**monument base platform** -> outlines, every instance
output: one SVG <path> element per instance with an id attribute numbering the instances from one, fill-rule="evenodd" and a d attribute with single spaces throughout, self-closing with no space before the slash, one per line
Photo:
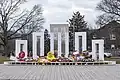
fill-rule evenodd
<path id="1" fill-rule="evenodd" d="M 15 61 L 7 61 L 9 62 L 4 62 L 5 65 L 115 65 L 116 63 L 116 61 L 102 61 L 88 62 L 55 62 L 43 63 L 33 62 L 29 62 Z"/>

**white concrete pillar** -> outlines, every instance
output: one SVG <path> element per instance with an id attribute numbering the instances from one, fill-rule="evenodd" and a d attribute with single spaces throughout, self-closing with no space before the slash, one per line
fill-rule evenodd
<path id="1" fill-rule="evenodd" d="M 99 60 L 103 60 L 104 62 L 104 40 L 101 40 L 100 44 L 99 45 Z"/>
<path id="2" fill-rule="evenodd" d="M 97 54 L 99 56 L 99 60 L 103 60 L 104 62 L 104 40 L 92 40 L 92 59 L 97 60 Z M 100 52 L 96 53 L 96 44 L 100 45 L 99 46 L 99 51 Z"/>
<path id="3" fill-rule="evenodd" d="M 61 34 L 62 33 L 58 32 L 58 56 L 61 56 Z"/>
<path id="4" fill-rule="evenodd" d="M 67 31 L 65 34 L 65 57 L 68 57 L 69 51 L 69 33 Z"/>
<path id="5" fill-rule="evenodd" d="M 20 50 L 20 46 L 22 43 L 23 47 L 23 52 L 25 52 L 25 58 L 27 58 L 28 50 L 27 44 L 27 40 L 16 40 L 16 42 L 15 46 L 16 44 L 15 49 L 15 56 L 18 57 L 20 52 L 21 52 Z"/>
<path id="6" fill-rule="evenodd" d="M 54 33 L 50 33 L 50 52 L 51 50 L 54 54 Z"/>
<path id="7" fill-rule="evenodd" d="M 82 35 L 82 51 L 86 51 L 87 49 L 87 37 L 86 32 L 83 32 Z"/>
<path id="8" fill-rule="evenodd" d="M 44 56 L 44 32 L 41 33 L 40 44 L 40 56 Z"/>
<path id="9" fill-rule="evenodd" d="M 79 51 L 79 40 L 77 35 L 75 35 L 75 50 Z"/>
<path id="10" fill-rule="evenodd" d="M 32 35 L 32 39 L 33 43 L 32 41 L 33 46 L 32 44 L 33 48 L 32 52 L 33 56 L 33 59 L 36 59 L 37 55 L 37 36 L 36 38 L 35 33 L 33 33 Z"/>
<path id="11" fill-rule="evenodd" d="M 92 42 L 92 59 L 97 60 L 96 47 L 96 45 L 93 39 Z"/>
<path id="12" fill-rule="evenodd" d="M 80 48 L 79 47 L 80 42 L 79 41 L 79 36 L 82 36 L 82 51 L 88 50 L 87 49 L 87 36 L 86 32 L 75 32 L 75 50 L 79 51 Z"/>
<path id="13" fill-rule="evenodd" d="M 33 55 L 33 59 L 36 59 L 37 57 L 37 38 L 39 35 L 40 39 L 40 45 L 39 43 L 40 47 L 40 50 L 39 48 L 40 52 L 40 56 L 44 56 L 44 32 L 34 32 L 32 35 L 33 47 L 33 52 L 32 50 Z"/>

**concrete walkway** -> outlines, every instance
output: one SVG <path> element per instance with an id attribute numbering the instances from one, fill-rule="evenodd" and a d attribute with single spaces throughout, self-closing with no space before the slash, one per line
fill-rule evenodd
<path id="1" fill-rule="evenodd" d="M 33 79 L 40 80 L 120 80 L 120 65 L 112 66 L 74 66 L 76 65 L 70 66 L 42 66 L 39 65 L 35 66 L 36 65 L 30 66 L 10 66 L 0 65 L 0 80 L 3 79 L 26 79 L 26 80 L 30 79 L 35 80 Z"/>

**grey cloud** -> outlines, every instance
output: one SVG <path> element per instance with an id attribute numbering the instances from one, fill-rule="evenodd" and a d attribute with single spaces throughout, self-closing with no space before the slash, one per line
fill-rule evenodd
<path id="1" fill-rule="evenodd" d="M 49 24 L 54 22 L 59 23 L 65 22 L 70 18 L 71 18 L 73 11 L 79 10 L 84 16 L 85 14 L 85 20 L 89 23 L 93 25 L 94 25 L 94 19 L 95 21 L 96 17 L 98 14 L 95 10 L 95 8 L 97 4 L 100 0 L 31 0 L 31 3 L 29 4 L 42 4 L 44 8 L 44 15 L 46 19 L 46 21 L 45 25 L 49 25 Z M 75 6 L 74 8 L 72 7 Z"/>
<path id="2" fill-rule="evenodd" d="M 86 8 L 91 9 L 95 9 L 97 3 L 101 1 L 99 0 L 68 0 L 71 1 L 75 4 L 73 5 L 76 5 L 78 7 L 83 7 L 81 8 L 88 9 Z"/>
<path id="3" fill-rule="evenodd" d="M 52 8 L 67 9 L 71 9 L 72 7 L 72 3 L 70 2 L 67 1 L 69 0 L 48 0 L 48 6 Z"/>
<path id="4" fill-rule="evenodd" d="M 49 21 L 50 19 L 50 22 L 66 22 L 68 20 L 72 13 L 71 11 L 56 11 L 52 13 L 48 15 L 47 16 Z"/>
<path id="5" fill-rule="evenodd" d="M 53 5 L 53 7 L 56 7 L 62 9 L 71 9 L 72 7 L 72 6 L 59 4 L 57 5 Z"/>

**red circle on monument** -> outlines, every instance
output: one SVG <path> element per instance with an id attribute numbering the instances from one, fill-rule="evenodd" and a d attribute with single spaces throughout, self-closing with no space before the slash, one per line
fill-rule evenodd
<path id="1" fill-rule="evenodd" d="M 25 56 L 25 51 L 24 53 L 23 51 L 19 53 L 19 58 L 24 58 Z"/>

